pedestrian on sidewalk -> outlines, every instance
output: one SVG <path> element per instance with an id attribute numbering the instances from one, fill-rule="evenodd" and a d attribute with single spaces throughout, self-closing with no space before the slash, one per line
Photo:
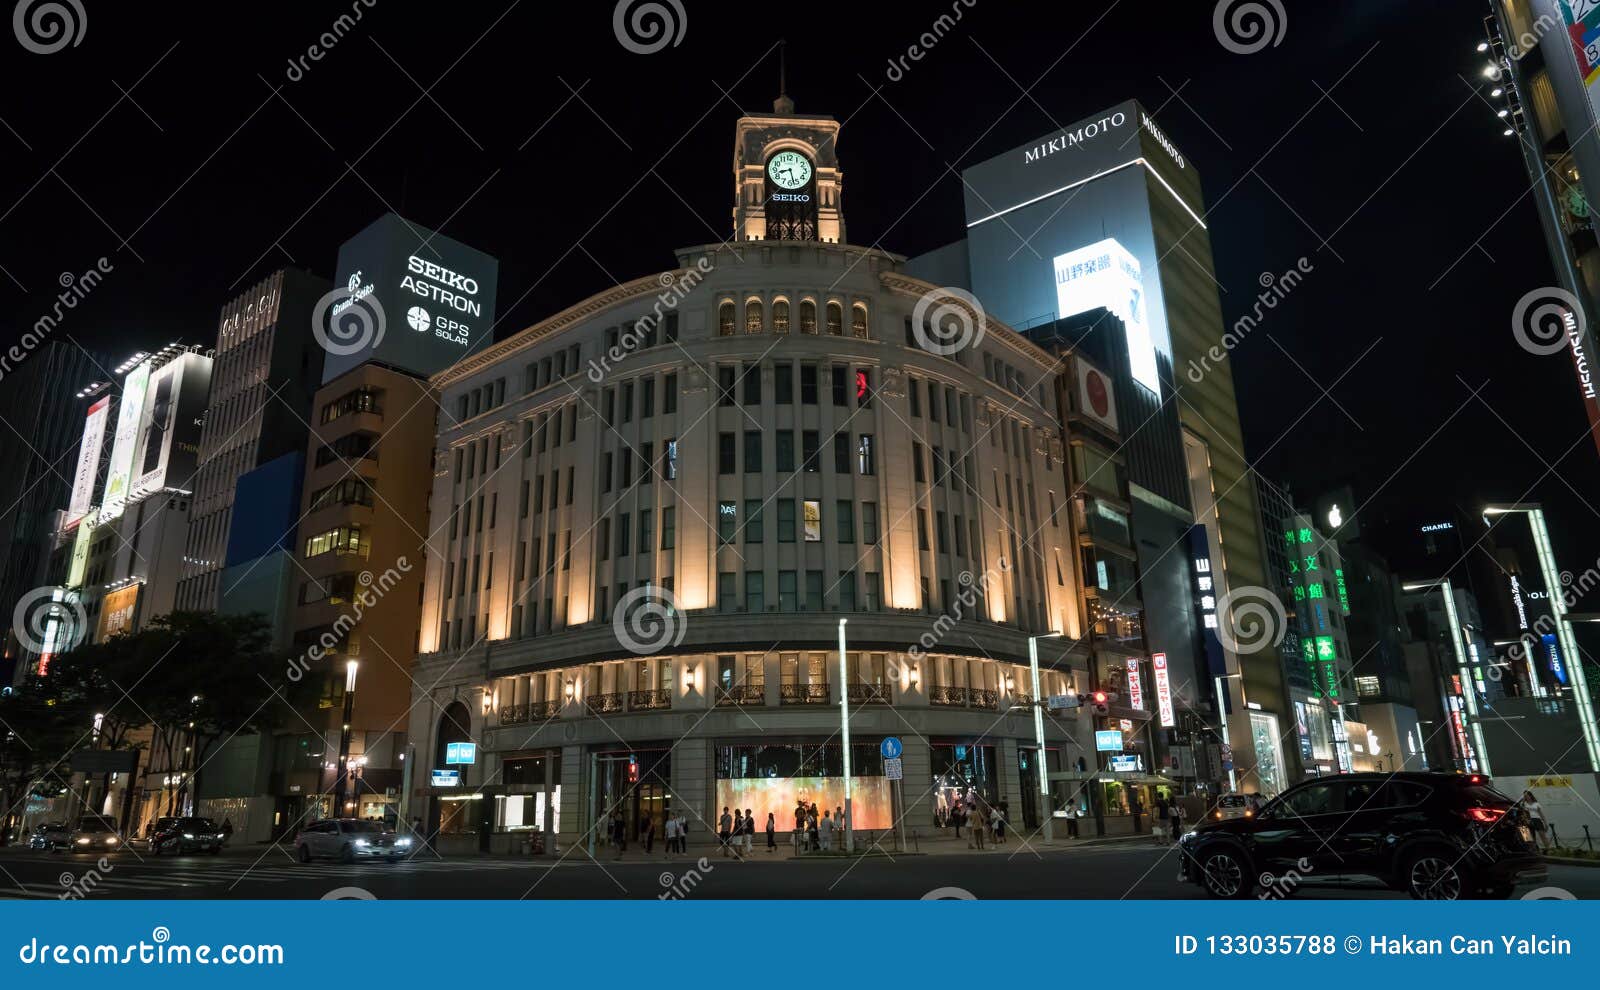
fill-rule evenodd
<path id="1" fill-rule="evenodd" d="M 642 827 L 643 837 L 645 845 L 645 851 L 647 855 L 653 854 L 653 847 L 655 836 L 655 822 L 653 817 L 647 817 Z"/>
<path id="2" fill-rule="evenodd" d="M 984 849 L 984 835 L 986 831 L 986 818 L 982 809 L 975 800 L 972 806 L 972 817 L 968 820 L 969 848 L 980 850 Z"/>
<path id="3" fill-rule="evenodd" d="M 804 851 L 806 817 L 804 807 L 802 803 L 797 802 L 795 811 L 793 836 L 794 842 L 794 850 L 797 856 Z"/>
<path id="4" fill-rule="evenodd" d="M 994 832 L 996 845 L 1004 844 L 1005 840 L 1005 818 L 1002 805 L 994 808 L 991 815 L 991 825 Z"/>
<path id="5" fill-rule="evenodd" d="M 821 850 L 819 825 L 814 808 L 807 815 L 807 824 L 808 846 L 809 850 L 815 852 Z"/>
<path id="6" fill-rule="evenodd" d="M 718 825 L 719 842 L 723 858 L 727 858 L 730 854 L 730 839 L 732 832 L 733 820 L 726 805 L 721 815 Z"/>
<path id="7" fill-rule="evenodd" d="M 1183 807 L 1179 800 L 1174 798 L 1169 807 L 1170 825 L 1171 835 L 1175 843 L 1182 834 Z"/>
<path id="8" fill-rule="evenodd" d="M 831 851 L 832 843 L 832 834 L 835 827 L 829 811 L 824 811 L 822 820 L 819 829 L 821 844 L 821 850 L 825 852 Z"/>
<path id="9" fill-rule="evenodd" d="M 620 860 L 626 851 L 626 826 L 624 817 L 619 810 L 614 814 L 611 826 L 612 838 L 615 849 L 615 859 Z"/>
<path id="10" fill-rule="evenodd" d="M 775 813 L 769 812 L 766 826 L 767 846 L 769 855 L 775 853 L 776 848 L 775 831 L 776 833 L 775 817 Z"/>
<path id="11" fill-rule="evenodd" d="M 1158 794 L 1155 803 L 1156 815 L 1154 821 L 1154 830 L 1158 832 L 1163 840 L 1167 839 L 1166 831 L 1169 815 L 1169 802 L 1165 795 Z M 1175 834 L 1172 838 L 1176 838 Z"/>
<path id="12" fill-rule="evenodd" d="M 753 809 L 746 808 L 745 812 L 743 842 L 744 853 L 747 857 L 753 853 L 753 843 L 756 827 L 754 822 Z"/>
<path id="13" fill-rule="evenodd" d="M 680 811 L 677 817 L 678 823 L 678 852 L 685 855 L 687 851 L 687 839 L 690 829 L 686 814 Z"/>
<path id="14" fill-rule="evenodd" d="M 676 850 L 678 833 L 678 826 L 676 816 L 669 814 L 664 824 L 665 835 L 664 859 L 669 859 Z"/>
<path id="15" fill-rule="evenodd" d="M 1549 834 L 1548 823 L 1543 809 L 1536 797 L 1530 790 L 1525 790 L 1521 803 L 1529 818 L 1529 827 L 1536 840 L 1541 851 L 1548 852 L 1552 843 Z"/>

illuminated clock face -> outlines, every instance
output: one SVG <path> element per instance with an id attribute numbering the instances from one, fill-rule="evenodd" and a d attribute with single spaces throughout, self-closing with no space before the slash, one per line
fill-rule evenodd
<path id="1" fill-rule="evenodd" d="M 812 163 L 802 154 L 792 151 L 780 151 L 769 159 L 767 166 L 767 173 L 774 185 L 787 190 L 799 189 L 809 183 L 812 177 L 813 169 Z"/>

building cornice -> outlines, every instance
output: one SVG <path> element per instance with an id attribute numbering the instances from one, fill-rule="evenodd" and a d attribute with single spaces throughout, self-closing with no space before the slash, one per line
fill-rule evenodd
<path id="1" fill-rule="evenodd" d="M 1059 360 L 1047 351 L 1031 342 L 1022 334 L 1007 324 L 984 313 L 984 336 L 1009 349 L 1014 353 L 1032 361 L 1045 371 L 1055 371 Z M 884 288 L 899 295 L 919 298 L 930 293 L 944 293 L 944 288 L 896 271 L 880 273 L 880 281 Z M 947 295 L 955 303 L 965 305 L 964 301 L 955 295 Z"/>

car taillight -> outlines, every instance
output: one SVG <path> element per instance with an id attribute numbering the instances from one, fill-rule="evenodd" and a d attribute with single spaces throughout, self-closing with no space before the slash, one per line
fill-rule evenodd
<path id="1" fill-rule="evenodd" d="M 1466 809 L 1466 814 L 1469 820 L 1481 824 L 1494 824 L 1504 817 L 1507 809 L 1492 807 L 1477 806 Z"/>

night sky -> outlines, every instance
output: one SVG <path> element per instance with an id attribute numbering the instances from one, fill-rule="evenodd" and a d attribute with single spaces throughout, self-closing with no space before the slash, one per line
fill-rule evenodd
<path id="1" fill-rule="evenodd" d="M 718 241 L 730 232 L 732 125 L 743 109 L 766 112 L 777 90 L 777 39 L 787 39 L 789 91 L 800 111 L 846 120 L 839 144 L 850 241 L 915 255 L 961 236 L 961 188 L 954 172 L 1132 96 L 1143 102 L 1203 178 L 1225 314 L 1230 324 L 1254 304 L 1261 272 L 1281 273 L 1304 256 L 1314 271 L 1233 355 L 1249 456 L 1308 502 L 1326 486 L 1351 482 L 1371 514 L 1525 497 L 1545 501 L 1564 565 L 1580 570 L 1600 554 L 1600 513 L 1588 503 L 1600 473 L 1567 357 L 1527 355 L 1512 338 L 1510 311 L 1524 292 L 1554 283 L 1520 159 L 1480 86 L 1482 2 L 1291 4 L 1281 44 L 1252 55 L 1230 54 L 1213 33 L 1211 3 L 838 5 L 688 3 L 681 44 L 650 55 L 631 54 L 616 40 L 610 1 L 559 12 L 549 3 L 315 4 L 151 6 L 89 1 L 81 43 L 50 55 L 29 54 L 9 36 L 0 63 L 0 324 L 12 339 L 48 309 L 59 276 L 107 258 L 116 269 L 59 332 L 118 353 L 179 340 L 212 344 L 219 305 L 286 262 L 330 276 L 338 244 L 388 208 L 500 257 L 500 338 L 612 284 L 672 266 L 673 247 Z M 962 19 L 896 82 L 887 67 L 953 6 Z M 364 14 L 350 33 L 291 80 L 289 65 L 353 6 Z M 1315 406 L 1289 437 L 1281 431 L 1311 403 Z"/>

